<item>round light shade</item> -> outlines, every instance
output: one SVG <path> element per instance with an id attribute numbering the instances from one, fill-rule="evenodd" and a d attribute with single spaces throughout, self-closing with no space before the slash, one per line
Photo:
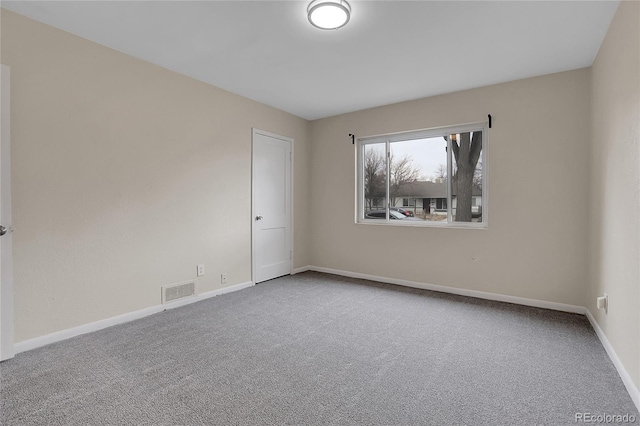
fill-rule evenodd
<path id="1" fill-rule="evenodd" d="M 337 29 L 347 24 L 350 18 L 351 9 L 349 3 L 344 0 L 313 0 L 308 7 L 308 18 L 311 24 L 321 29 L 331 30 L 332 29 Z"/>

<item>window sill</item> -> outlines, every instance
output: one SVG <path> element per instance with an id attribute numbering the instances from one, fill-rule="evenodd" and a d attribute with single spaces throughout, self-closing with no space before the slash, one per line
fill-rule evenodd
<path id="1" fill-rule="evenodd" d="M 374 220 L 361 219 L 355 222 L 358 225 L 388 226 L 393 227 L 429 228 L 463 229 L 484 230 L 489 229 L 486 222 L 479 223 L 467 222 L 456 223 L 429 221 L 420 222 L 414 221 L 404 221 L 400 220 L 391 222 L 390 221 L 374 219 Z"/>

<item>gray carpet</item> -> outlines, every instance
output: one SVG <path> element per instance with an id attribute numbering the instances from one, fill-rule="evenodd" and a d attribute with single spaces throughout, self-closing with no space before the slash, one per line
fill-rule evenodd
<path id="1" fill-rule="evenodd" d="M 0 420 L 3 425 L 489 425 L 576 425 L 574 413 L 627 414 L 639 416 L 615 369 L 584 316 L 431 292 L 316 273 L 307 273 L 284 278 L 24 353 L 0 364 L 1 393 Z"/>

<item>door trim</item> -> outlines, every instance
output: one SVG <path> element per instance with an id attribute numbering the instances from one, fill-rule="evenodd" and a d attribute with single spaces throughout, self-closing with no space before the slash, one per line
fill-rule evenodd
<path id="1" fill-rule="evenodd" d="M 2 238 L 2 243 L 4 247 L 3 261 L 0 284 L 0 361 L 14 357 L 14 320 L 13 297 L 13 275 L 12 246 L 11 189 L 10 123 L 10 68 L 5 65 L 0 65 L 0 124 L 0 149 L 3 153 L 0 157 L 2 178 L 2 187 L 0 191 L 1 204 L 5 210 L 2 219 L 5 223 L 2 224 L 10 230 Z"/>
<path id="2" fill-rule="evenodd" d="M 256 264 L 255 266 L 256 257 L 254 252 L 256 245 L 255 240 L 254 223 L 254 219 L 257 213 L 255 210 L 254 153 L 255 134 L 258 134 L 288 142 L 290 144 L 291 160 L 291 173 L 290 196 L 290 225 L 289 246 L 291 251 L 290 274 L 293 274 L 294 256 L 294 207 L 294 160 L 295 156 L 294 151 L 294 139 L 255 128 L 252 128 L 251 159 L 251 248 L 251 255 L 252 283 L 256 285 Z"/>

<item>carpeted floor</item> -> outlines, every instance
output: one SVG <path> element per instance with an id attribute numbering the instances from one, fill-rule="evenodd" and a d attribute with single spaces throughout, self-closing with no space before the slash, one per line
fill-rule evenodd
<path id="1" fill-rule="evenodd" d="M 0 364 L 1 425 L 477 425 L 576 425 L 575 413 L 634 415 L 637 423 L 639 415 L 615 369 L 584 316 L 482 300 L 309 272 L 276 280 L 24 353 Z"/>

